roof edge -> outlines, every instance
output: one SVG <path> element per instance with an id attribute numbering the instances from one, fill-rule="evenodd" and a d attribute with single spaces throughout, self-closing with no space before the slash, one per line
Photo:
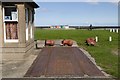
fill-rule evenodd
<path id="1" fill-rule="evenodd" d="M 21 3 L 22 2 L 27 3 L 31 3 L 31 5 L 35 8 L 39 8 L 39 5 L 35 2 L 32 0 L 0 0 L 0 2 L 5 3 L 11 2 L 12 4 L 12 2 L 15 3 Z"/>

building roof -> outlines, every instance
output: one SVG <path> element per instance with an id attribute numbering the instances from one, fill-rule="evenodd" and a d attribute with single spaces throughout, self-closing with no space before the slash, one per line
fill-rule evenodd
<path id="1" fill-rule="evenodd" d="M 34 2 L 26 2 L 35 8 L 39 8 L 39 6 Z"/>
<path id="2" fill-rule="evenodd" d="M 37 4 L 32 0 L 0 0 L 2 3 L 9 3 L 7 2 L 12 3 L 27 3 L 33 7 L 35 8 L 39 8 L 38 4 Z"/>

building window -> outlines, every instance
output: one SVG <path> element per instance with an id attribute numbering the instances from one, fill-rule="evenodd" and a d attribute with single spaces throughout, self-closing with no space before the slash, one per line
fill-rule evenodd
<path id="1" fill-rule="evenodd" d="M 12 23 L 7 22 L 5 23 L 6 31 L 6 39 L 18 39 L 18 29 L 17 31 L 18 27 L 17 29 L 17 24 L 12 22 Z"/>
<path id="2" fill-rule="evenodd" d="M 4 15 L 5 13 L 4 20 L 7 21 L 18 21 L 18 12 L 16 7 L 14 6 L 5 6 L 4 10 L 5 9 Z"/>
<path id="3" fill-rule="evenodd" d="M 16 7 L 17 6 L 5 6 L 3 9 L 3 16 L 4 30 L 4 42 L 18 42 L 18 25 L 17 27 L 18 23 L 18 11 Z"/>

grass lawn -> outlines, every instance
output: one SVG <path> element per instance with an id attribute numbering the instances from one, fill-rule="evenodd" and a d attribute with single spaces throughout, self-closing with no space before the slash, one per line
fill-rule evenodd
<path id="1" fill-rule="evenodd" d="M 114 53 L 119 53 L 117 52 L 118 48 L 118 34 L 116 33 L 110 32 L 107 30 L 94 30 L 90 31 L 86 30 L 50 30 L 36 29 L 35 32 L 35 39 L 43 40 L 48 39 L 71 39 L 77 41 L 78 45 L 86 50 L 95 58 L 97 65 L 101 66 L 104 70 L 105 71 L 110 74 L 114 77 L 118 77 L 118 56 Z M 85 44 L 85 40 L 89 37 L 95 37 L 97 35 L 99 40 L 96 45 L 97 46 L 88 46 Z M 112 36 L 112 40 L 114 41 L 110 42 L 109 43 L 108 39 L 109 36 Z"/>

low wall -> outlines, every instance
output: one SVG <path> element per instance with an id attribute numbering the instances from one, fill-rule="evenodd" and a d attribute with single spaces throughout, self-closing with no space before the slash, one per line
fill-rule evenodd
<path id="1" fill-rule="evenodd" d="M 30 54 L 34 54 L 34 41 L 32 42 L 28 45 L 25 46 L 27 47 L 3 47 L 2 50 L 2 60 L 21 60 L 26 59 L 26 56 L 27 58 Z"/>

